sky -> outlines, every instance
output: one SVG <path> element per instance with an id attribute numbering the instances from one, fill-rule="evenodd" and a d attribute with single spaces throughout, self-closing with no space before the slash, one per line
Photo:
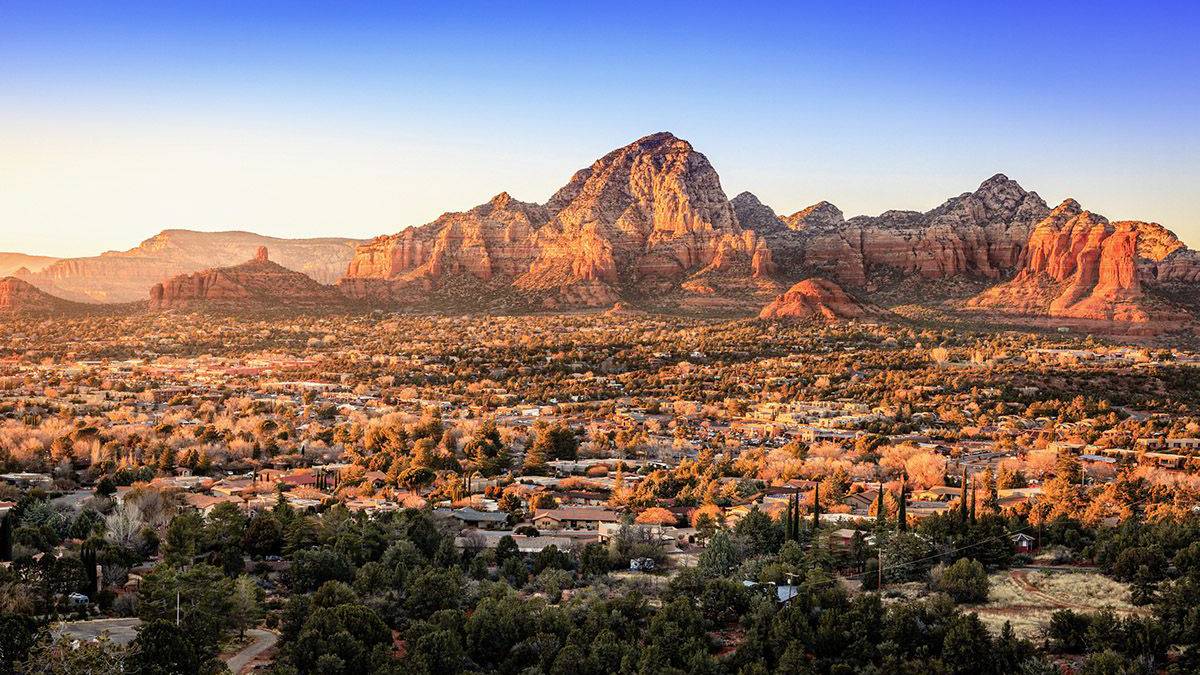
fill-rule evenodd
<path id="1" fill-rule="evenodd" d="M 1001 171 L 1054 204 L 1069 196 L 1111 219 L 1157 220 L 1200 248 L 1200 2 L 700 2 L 499 2 L 359 3 L 253 2 L 145 3 L 0 0 L 0 250 L 66 257 L 127 248 L 165 228 L 243 229 L 275 236 L 376 236 L 481 203 L 504 190 L 525 201 L 544 201 L 578 169 L 642 135 L 665 130 L 691 141 L 716 167 L 728 196 L 748 189 L 779 213 L 790 213 L 825 198 L 850 215 L 875 214 L 891 208 L 926 210 Z"/>

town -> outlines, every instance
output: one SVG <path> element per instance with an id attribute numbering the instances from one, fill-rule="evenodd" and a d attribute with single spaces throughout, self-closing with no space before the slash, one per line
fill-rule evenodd
<path id="1" fill-rule="evenodd" d="M 608 606 L 631 622 L 654 606 L 685 613 L 651 622 L 694 621 L 699 651 L 673 643 L 665 626 L 655 649 L 639 656 L 617 632 L 603 655 L 567 626 L 547 671 L 579 666 L 586 672 L 705 670 L 759 658 L 755 621 L 779 621 L 753 607 L 840 603 L 857 612 L 935 614 L 961 629 L 935 639 L 1003 650 L 1012 668 L 1037 660 L 1070 665 L 1097 629 L 1131 635 L 1165 611 L 1183 611 L 1200 571 L 1189 536 L 1200 528 L 1200 358 L 1194 352 L 1121 344 L 1068 333 L 985 332 L 852 322 L 817 326 L 603 314 L 473 317 L 379 314 L 252 320 L 207 315 L 9 321 L 0 328 L 0 474 L 6 621 L 27 622 L 28 636 L 4 646 L 4 653 L 71 658 L 136 660 L 125 652 L 188 660 L 181 672 L 268 668 L 278 672 L 374 672 L 389 662 L 417 672 L 444 672 L 474 665 L 503 671 L 543 657 L 495 652 L 475 622 L 509 622 L 535 640 L 556 612 Z M 834 646 L 816 643 L 810 655 L 777 654 L 771 662 L 834 663 Z M 1186 664 L 1176 639 L 1160 634 L 1155 659 Z M 1145 656 L 1132 641 L 1111 657 Z M 472 607 L 465 634 L 452 617 Z"/>

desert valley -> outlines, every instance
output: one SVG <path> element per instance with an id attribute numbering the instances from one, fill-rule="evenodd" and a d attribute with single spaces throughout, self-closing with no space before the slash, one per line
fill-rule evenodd
<path id="1" fill-rule="evenodd" d="M 782 216 L 747 191 L 729 199 L 707 157 L 671 133 L 654 133 L 609 153 L 577 172 L 542 204 L 500 193 L 486 203 L 372 239 L 268 237 L 241 231 L 166 230 L 132 249 L 79 258 L 0 253 L 0 425 L 0 658 L 6 672 L 35 673 L 813 673 L 1184 673 L 1200 668 L 1195 597 L 1200 591 L 1200 256 L 1159 223 L 1109 220 L 1069 198 L 1054 206 L 1001 173 L 929 210 L 849 217 L 828 201 Z"/>

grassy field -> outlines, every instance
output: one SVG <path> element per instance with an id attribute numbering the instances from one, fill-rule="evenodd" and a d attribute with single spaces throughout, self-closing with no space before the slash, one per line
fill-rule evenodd
<path id="1" fill-rule="evenodd" d="M 999 631 L 1005 621 L 1009 621 L 1019 636 L 1037 638 L 1055 610 L 1068 609 L 1084 612 L 1108 608 L 1122 616 L 1145 611 L 1130 604 L 1128 586 L 1091 570 L 1061 570 L 1031 571 L 1024 568 L 993 573 L 989 578 L 991 586 L 987 603 L 966 610 L 977 612 L 981 620 L 993 631 Z"/>

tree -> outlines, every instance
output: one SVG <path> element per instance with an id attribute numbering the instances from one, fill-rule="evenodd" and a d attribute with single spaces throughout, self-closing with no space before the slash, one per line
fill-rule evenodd
<path id="1" fill-rule="evenodd" d="M 908 528 L 906 509 L 907 495 L 907 477 L 905 474 L 902 479 L 900 495 L 898 500 L 897 523 L 897 532 L 905 532 Z"/>
<path id="2" fill-rule="evenodd" d="M 537 432 L 535 440 L 527 452 L 526 467 L 531 466 L 528 454 L 533 454 L 542 459 L 542 465 L 547 461 L 568 459 L 572 460 L 577 457 L 579 441 L 577 435 L 570 427 L 560 424 L 542 426 Z"/>
<path id="3" fill-rule="evenodd" d="M 670 511 L 664 508 L 658 507 L 652 507 L 642 511 L 635 519 L 635 523 L 669 526 L 674 526 L 677 522 L 677 517 Z"/>
<path id="4" fill-rule="evenodd" d="M 942 658 L 952 673 L 970 674 L 988 672 L 985 665 L 980 661 L 980 657 L 990 653 L 992 644 L 991 637 L 975 613 L 954 616 L 946 632 L 942 647 Z"/>
<path id="5" fill-rule="evenodd" d="M 8 613 L 2 613 L 0 618 L 0 670 L 10 671 L 14 668 L 16 663 L 24 659 L 38 639 L 38 624 L 32 616 Z"/>
<path id="6" fill-rule="evenodd" d="M 187 512 L 174 517 L 167 528 L 163 542 L 164 560 L 169 565 L 180 567 L 191 564 L 201 549 L 205 530 L 205 524 L 202 516 L 196 512 Z"/>
<path id="7" fill-rule="evenodd" d="M 167 622 L 174 628 L 177 615 L 182 638 L 191 645 L 189 658 L 198 663 L 205 662 L 216 655 L 218 644 L 229 628 L 228 619 L 234 583 L 218 568 L 202 563 L 181 572 L 166 564 L 160 564 L 147 574 L 139 588 L 138 603 L 139 617 L 148 624 L 156 622 Z M 151 635 L 156 641 L 174 638 L 159 627 Z"/>
<path id="8" fill-rule="evenodd" d="M 467 457 L 475 461 L 484 476 L 495 476 L 507 470 L 511 461 L 509 452 L 501 438 L 494 419 L 487 419 L 464 446 L 463 450 Z"/>
<path id="9" fill-rule="evenodd" d="M 983 565 L 978 561 L 965 558 L 961 558 L 935 576 L 934 584 L 937 589 L 950 595 L 957 603 L 976 603 L 986 601 L 988 593 L 989 584 L 988 577 Z"/>
<path id="10" fill-rule="evenodd" d="M 820 484 L 817 484 L 814 488 L 814 495 L 812 515 L 812 523 L 814 532 L 818 530 L 820 526 L 820 515 L 821 511 L 820 500 Z"/>
<path id="11" fill-rule="evenodd" d="M 727 532 L 721 531 L 713 535 L 705 549 L 700 556 L 698 563 L 698 569 L 707 576 L 714 577 L 726 576 L 738 565 L 741 559 L 741 555 L 732 539 Z"/>
<path id="12" fill-rule="evenodd" d="M 354 578 L 354 569 L 352 563 L 345 555 L 328 548 L 318 548 L 298 551 L 293 555 L 290 572 L 293 589 L 298 592 L 307 592 L 315 590 L 327 581 L 335 580 L 350 583 Z"/>
<path id="13" fill-rule="evenodd" d="M 367 675 L 390 661 L 391 632 L 383 621 L 371 608 L 356 604 L 345 604 L 334 607 L 317 609 L 305 621 L 291 649 L 297 668 L 303 673 L 339 673 L 343 675 Z"/>
<path id="14" fill-rule="evenodd" d="M 880 480 L 878 487 L 878 491 L 876 503 L 876 525 L 877 529 L 881 530 L 885 529 L 887 520 L 887 509 L 885 503 L 885 492 L 883 483 Z"/>
<path id="15" fill-rule="evenodd" d="M 194 641 L 187 638 L 184 629 L 167 620 L 161 619 L 152 619 L 139 628 L 137 637 L 131 645 L 129 655 L 126 660 L 126 666 L 132 675 L 177 675 L 183 673 L 201 673 L 202 666 L 211 660 L 211 656 L 206 657 L 197 653 Z"/>
<path id="16" fill-rule="evenodd" d="M 242 575 L 235 581 L 231 603 L 229 618 L 238 631 L 240 637 L 244 638 L 246 629 L 256 624 L 262 619 L 263 611 L 259 603 L 261 591 L 253 578 L 247 575 Z"/>
<path id="17" fill-rule="evenodd" d="M 277 554 L 282 550 L 282 528 L 277 518 L 270 512 L 262 512 L 253 518 L 246 527 L 241 543 L 248 554 L 261 556 Z"/>
<path id="18" fill-rule="evenodd" d="M 733 531 L 741 548 L 749 555 L 772 554 L 778 551 L 783 542 L 783 533 L 778 524 L 755 506 L 737 523 Z"/>

